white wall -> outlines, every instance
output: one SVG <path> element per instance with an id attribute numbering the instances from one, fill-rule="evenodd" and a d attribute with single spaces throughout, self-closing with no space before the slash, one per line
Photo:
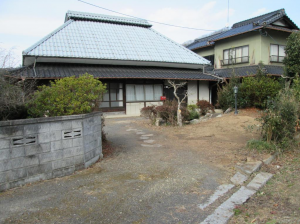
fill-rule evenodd
<path id="1" fill-rule="evenodd" d="M 144 106 L 144 102 L 139 102 L 135 103 L 126 103 L 126 115 L 136 116 L 140 116 L 140 111 Z M 157 106 L 158 105 L 162 105 L 162 102 L 146 102 L 146 106 L 151 106 L 153 105 Z"/>
<path id="2" fill-rule="evenodd" d="M 210 96 L 209 89 L 209 81 L 199 81 L 199 100 L 205 100 L 210 102 L 209 97 L 210 99 L 209 94 Z"/>
<path id="3" fill-rule="evenodd" d="M 193 80 L 189 80 L 187 85 L 189 86 L 187 86 L 188 92 L 188 105 L 192 104 L 196 104 L 197 102 L 197 81 Z"/>

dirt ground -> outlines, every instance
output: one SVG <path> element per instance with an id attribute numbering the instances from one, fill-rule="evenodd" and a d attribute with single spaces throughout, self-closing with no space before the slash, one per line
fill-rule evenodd
<path id="1" fill-rule="evenodd" d="M 246 144 L 249 139 L 257 139 L 259 136 L 259 122 L 255 120 L 260 116 L 260 112 L 255 109 L 246 109 L 244 110 L 240 110 L 238 115 L 234 115 L 233 113 L 221 115 L 223 117 L 216 117 L 200 123 L 191 125 L 186 125 L 182 127 L 178 127 L 162 126 L 158 127 L 150 125 L 148 121 L 142 120 L 138 121 L 138 123 L 162 133 L 168 137 L 168 141 L 165 142 L 171 147 L 180 146 L 187 150 L 192 150 L 200 152 L 207 162 L 214 164 L 220 168 L 230 171 L 233 175 L 235 171 L 234 167 L 237 162 L 242 162 L 247 160 L 262 160 L 268 157 L 269 153 L 258 153 L 255 151 L 246 150 Z M 250 130 L 250 126 L 254 127 L 252 131 Z"/>

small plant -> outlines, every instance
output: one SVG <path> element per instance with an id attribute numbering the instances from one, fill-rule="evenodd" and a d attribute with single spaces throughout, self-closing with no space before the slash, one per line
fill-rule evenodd
<path id="1" fill-rule="evenodd" d="M 198 119 L 199 117 L 200 116 L 198 110 L 197 112 L 198 106 L 195 104 L 191 104 L 187 107 L 189 114 L 189 120 Z"/>
<path id="2" fill-rule="evenodd" d="M 94 78 L 93 76 L 86 73 L 78 78 L 74 76 L 61 79 L 50 82 L 50 86 L 40 86 L 38 91 L 35 92 L 33 99 L 28 105 L 29 111 L 28 109 L 29 114 L 33 117 L 51 116 L 58 116 L 78 114 L 88 113 L 94 110 L 98 109 L 101 100 L 103 96 L 106 91 L 106 85 L 103 85 L 102 82 Z"/>
<path id="3" fill-rule="evenodd" d="M 207 101 L 205 100 L 201 100 L 197 102 L 197 105 L 200 110 L 202 110 L 199 112 L 203 115 L 206 115 L 209 110 L 210 110 L 214 112 L 214 106 Z"/>
<path id="4" fill-rule="evenodd" d="M 276 151 L 276 149 L 277 149 L 275 144 L 271 142 L 270 143 L 262 140 L 258 140 L 252 139 L 247 142 L 247 148 L 252 149 L 254 149 L 261 152 L 265 151 L 270 152 Z"/>

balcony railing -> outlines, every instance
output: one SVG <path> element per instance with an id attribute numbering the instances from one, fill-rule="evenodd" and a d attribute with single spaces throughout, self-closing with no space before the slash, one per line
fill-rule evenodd
<path id="1" fill-rule="evenodd" d="M 221 60 L 221 64 L 224 65 L 238 64 L 243 63 L 248 63 L 249 61 L 249 56 L 242 56 L 244 57 L 240 57 L 229 59 L 227 59 Z"/>
<path id="2" fill-rule="evenodd" d="M 270 62 L 279 62 L 280 63 L 284 61 L 282 60 L 286 57 L 285 56 L 271 55 L 270 58 Z"/>

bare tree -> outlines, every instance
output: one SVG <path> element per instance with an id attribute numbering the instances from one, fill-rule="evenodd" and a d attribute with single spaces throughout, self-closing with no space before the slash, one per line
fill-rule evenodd
<path id="1" fill-rule="evenodd" d="M 181 105 L 187 97 L 188 96 L 188 92 L 186 91 L 185 90 L 184 95 L 182 99 L 179 97 L 177 92 L 179 88 L 183 88 L 187 83 L 188 82 L 184 82 L 176 83 L 175 81 L 169 80 L 168 81 L 169 86 L 173 88 L 174 90 L 173 92 L 175 97 L 176 97 L 178 103 L 177 114 L 177 122 L 178 126 L 182 126 L 182 120 L 181 109 Z"/>
<path id="2" fill-rule="evenodd" d="M 14 48 L 7 50 L 0 47 L 0 120 L 5 120 L 13 118 L 21 118 L 25 116 L 26 110 L 25 106 L 29 99 L 31 94 L 32 94 L 35 87 L 35 81 L 29 80 L 28 81 L 25 77 L 21 77 L 17 75 L 11 75 L 11 70 L 17 65 L 14 53 Z"/>

